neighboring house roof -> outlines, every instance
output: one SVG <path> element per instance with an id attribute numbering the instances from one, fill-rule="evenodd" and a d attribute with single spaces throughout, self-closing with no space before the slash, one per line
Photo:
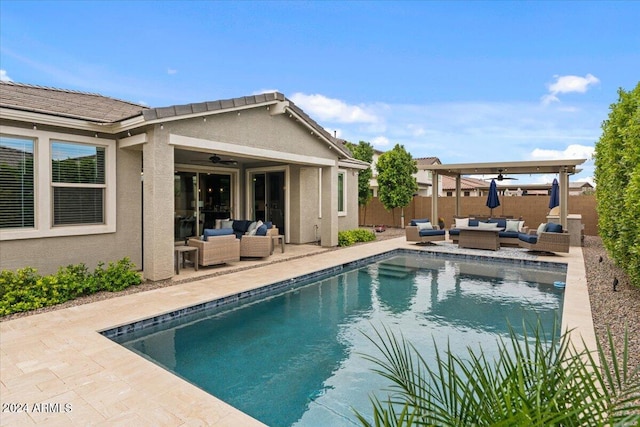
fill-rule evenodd
<path id="1" fill-rule="evenodd" d="M 419 168 L 426 165 L 441 164 L 441 162 L 438 157 L 424 157 L 422 158 L 417 158 L 415 159 L 418 167 Z"/>
<path id="2" fill-rule="evenodd" d="M 461 177 L 461 190 L 472 190 L 488 186 L 487 182 L 482 180 L 473 178 Z M 442 175 L 442 188 L 444 191 L 455 190 L 456 188 L 456 179 L 452 177 L 446 175 Z"/>
<path id="3" fill-rule="evenodd" d="M 97 94 L 25 84 L 10 82 L 0 82 L 0 107 L 3 107 L 69 118 L 81 119 L 99 123 L 112 123 L 140 115 L 147 107 Z"/>

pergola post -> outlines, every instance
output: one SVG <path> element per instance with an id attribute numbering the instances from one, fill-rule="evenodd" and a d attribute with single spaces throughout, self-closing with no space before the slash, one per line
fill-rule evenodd
<path id="1" fill-rule="evenodd" d="M 456 176 L 456 190 L 455 211 L 455 215 L 456 217 L 460 216 L 460 202 L 461 182 L 461 175 L 459 174 L 457 175 Z"/>
<path id="2" fill-rule="evenodd" d="M 431 221 L 434 225 L 438 223 L 438 195 L 439 191 L 438 178 L 438 173 L 435 171 L 433 171 L 432 176 L 432 190 L 431 217 Z"/>
<path id="3" fill-rule="evenodd" d="M 568 215 L 568 205 L 569 183 L 568 174 L 565 168 L 559 171 L 559 179 L 560 177 L 559 185 L 560 195 L 559 199 L 560 215 L 560 222 L 564 230 L 566 230 L 568 225 L 567 217 Z"/>

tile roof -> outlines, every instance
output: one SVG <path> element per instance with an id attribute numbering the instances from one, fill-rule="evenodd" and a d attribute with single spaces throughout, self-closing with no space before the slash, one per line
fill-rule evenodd
<path id="1" fill-rule="evenodd" d="M 34 112 L 69 118 L 86 120 L 101 123 L 114 123 L 132 117 L 140 115 L 148 107 L 141 105 L 108 97 L 97 94 L 11 82 L 0 82 L 0 106 L 25 111 Z"/>
<path id="2" fill-rule="evenodd" d="M 479 179 L 471 178 L 461 177 L 461 189 L 466 190 L 471 190 L 480 188 L 484 187 L 488 187 L 489 184 L 485 181 Z M 452 177 L 446 175 L 442 175 L 442 190 L 456 190 L 456 179 Z"/>

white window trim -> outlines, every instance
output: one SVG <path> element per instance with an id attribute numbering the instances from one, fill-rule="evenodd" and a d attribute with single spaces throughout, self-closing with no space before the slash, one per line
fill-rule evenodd
<path id="1" fill-rule="evenodd" d="M 35 222 L 33 228 L 13 229 L 6 229 L 0 230 L 0 241 L 54 237 L 86 235 L 112 233 L 116 231 L 116 150 L 117 144 L 116 140 L 29 129 L 6 126 L 0 126 L 0 133 L 13 136 L 31 138 L 35 140 L 34 153 L 34 185 L 35 199 L 34 208 Z M 52 198 L 51 141 L 75 143 L 105 147 L 106 168 L 105 173 L 106 186 L 105 191 L 104 205 L 105 224 L 99 224 L 64 226 L 53 226 Z"/>
<path id="2" fill-rule="evenodd" d="M 341 212 L 338 208 L 338 216 L 341 217 L 347 216 L 347 199 L 348 201 L 347 192 L 347 171 L 343 169 L 338 169 L 338 176 L 342 175 L 343 177 L 342 200 L 343 209 Z M 336 191 L 337 193 L 337 188 Z"/>

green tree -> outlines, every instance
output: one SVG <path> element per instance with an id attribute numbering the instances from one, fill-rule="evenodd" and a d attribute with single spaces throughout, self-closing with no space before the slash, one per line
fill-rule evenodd
<path id="1" fill-rule="evenodd" d="M 372 177 L 372 171 L 370 166 L 369 168 L 359 171 L 358 180 L 358 204 L 365 207 L 365 218 L 366 216 L 366 206 L 372 198 L 372 192 L 370 186 L 370 181 Z M 357 145 L 346 141 L 347 148 L 352 152 L 354 158 L 365 162 L 371 164 L 373 160 L 374 149 L 370 143 L 365 141 L 360 141 Z"/>
<path id="2" fill-rule="evenodd" d="M 599 233 L 607 250 L 616 263 L 628 273 L 632 283 L 640 288 L 640 82 L 633 91 L 627 92 L 620 88 L 618 102 L 612 105 L 608 118 L 602 125 L 603 133 L 596 145 L 595 156 L 595 177 Z"/>
<path id="3" fill-rule="evenodd" d="M 412 157 L 401 144 L 396 144 L 393 149 L 382 154 L 377 161 L 379 198 L 385 209 L 392 210 L 399 207 L 401 208 L 402 227 L 404 227 L 404 207 L 408 206 L 418 189 L 417 183 L 414 175 L 417 171 L 416 161 Z"/>

